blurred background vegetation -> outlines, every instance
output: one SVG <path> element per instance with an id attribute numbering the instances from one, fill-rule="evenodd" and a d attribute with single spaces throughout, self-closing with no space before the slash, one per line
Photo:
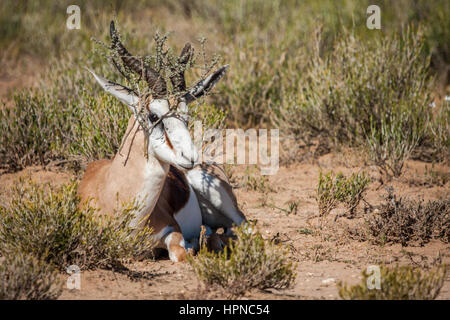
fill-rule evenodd
<path id="1" fill-rule="evenodd" d="M 109 79 L 125 83 L 99 53 L 92 37 L 109 43 L 109 20 L 116 19 L 127 47 L 136 55 L 143 55 L 152 49 L 154 32 L 172 32 L 168 43 L 179 51 L 188 40 L 200 51 L 200 38 L 207 37 L 207 54 L 220 53 L 223 62 L 231 65 L 230 72 L 211 97 L 193 107 L 193 115 L 209 127 L 223 124 L 224 116 L 227 127 L 279 127 L 284 148 L 281 161 L 286 163 L 300 160 L 307 145 L 320 144 L 323 150 L 338 149 L 343 146 L 360 149 L 367 155 L 366 160 L 377 165 L 388 175 L 400 175 L 404 160 L 411 157 L 428 161 L 448 161 L 450 102 L 443 97 L 450 95 L 450 3 L 446 0 L 403 0 L 393 1 L 339 0 L 272 0 L 228 0 L 78 1 L 21 0 L 0 2 L 0 78 L 23 70 L 33 78 L 33 89 L 12 87 L 0 110 L 0 166 L 8 171 L 15 171 L 32 164 L 71 163 L 77 166 L 90 160 L 112 156 L 116 152 L 130 114 L 118 101 L 103 93 L 83 67 L 88 66 Z M 370 30 L 366 27 L 367 7 L 376 3 L 381 9 L 381 30 Z M 77 4 L 81 10 L 81 30 L 66 29 L 67 6 Z M 195 80 L 195 70 L 187 76 L 187 82 Z"/>

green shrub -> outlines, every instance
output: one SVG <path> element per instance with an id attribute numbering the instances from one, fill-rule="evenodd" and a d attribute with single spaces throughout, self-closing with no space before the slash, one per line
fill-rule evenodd
<path id="1" fill-rule="evenodd" d="M 328 214 L 341 203 L 345 205 L 349 213 L 353 215 L 356 208 L 360 202 L 367 187 L 370 182 L 370 179 L 364 171 L 360 173 L 353 173 L 350 177 L 346 177 L 341 173 L 335 174 L 331 171 L 324 175 L 322 172 L 320 172 L 318 185 L 316 191 L 316 199 L 318 203 L 320 215 L 323 216 Z"/>
<path id="2" fill-rule="evenodd" d="M 431 124 L 428 128 L 429 134 L 428 134 L 431 147 L 425 149 L 423 153 L 428 153 L 432 161 L 433 159 L 438 161 L 448 159 L 450 156 L 450 101 L 446 98 L 441 105 Z"/>
<path id="3" fill-rule="evenodd" d="M 421 139 L 424 139 L 425 127 L 424 119 L 410 113 L 401 111 L 397 115 L 394 110 L 389 119 L 381 119 L 379 128 L 371 118 L 371 128 L 367 135 L 366 141 L 369 155 L 372 162 L 381 168 L 385 174 L 392 175 L 397 177 L 401 175 L 404 163 L 404 160 L 408 159 L 418 144 Z"/>
<path id="4" fill-rule="evenodd" d="M 26 255 L 19 251 L 5 258 L 0 264 L 0 300 L 46 300 L 57 299 L 60 295 L 62 291 L 62 285 L 57 272 L 53 266 L 30 255 Z"/>
<path id="5" fill-rule="evenodd" d="M 400 174 L 404 159 L 408 158 L 411 152 L 425 137 L 427 123 L 431 116 L 430 106 L 431 102 L 430 94 L 433 83 L 428 74 L 429 59 L 423 57 L 423 33 L 407 30 L 401 36 L 387 37 L 368 43 L 346 32 L 336 44 L 331 54 L 323 58 L 319 53 L 319 41 L 316 51 L 312 53 L 311 63 L 303 83 L 304 88 L 290 105 L 282 105 L 275 115 L 276 122 L 288 132 L 295 135 L 325 136 L 336 145 L 362 146 L 368 150 L 370 158 L 388 173 L 396 175 Z"/>
<path id="6" fill-rule="evenodd" d="M 189 124 L 191 129 L 193 129 L 194 121 L 201 121 L 203 130 L 210 129 L 222 129 L 223 126 L 228 113 L 229 112 L 212 104 L 208 104 L 203 101 L 199 101 L 190 105 L 190 111 L 191 120 Z"/>
<path id="7" fill-rule="evenodd" d="M 5 204 L 0 204 L 0 253 L 7 257 L 18 252 L 31 255 L 57 266 L 60 270 L 64 270 L 70 265 L 74 264 L 83 269 L 89 269 L 99 267 L 113 267 L 119 265 L 122 260 L 141 255 L 152 248 L 151 230 L 146 229 L 136 233 L 128 226 L 138 205 L 134 203 L 124 204 L 122 209 L 114 214 L 115 217 L 97 215 L 94 209 L 90 207 L 79 208 L 79 199 L 77 195 L 77 184 L 73 182 L 57 188 L 49 185 L 45 188 L 32 182 L 27 186 L 22 182 L 14 187 L 11 199 Z"/>
<path id="8" fill-rule="evenodd" d="M 429 271 L 424 271 L 419 268 L 415 268 L 410 266 L 397 266 L 391 269 L 385 266 L 380 266 L 380 289 L 368 289 L 367 284 L 368 279 L 371 275 L 364 271 L 362 272 L 363 278 L 360 284 L 348 287 L 346 284 L 338 283 L 339 294 L 342 299 L 349 300 L 429 300 L 436 299 L 444 283 L 448 267 L 445 265 L 440 265 Z"/>
<path id="9" fill-rule="evenodd" d="M 56 150 L 66 159 L 75 159 L 81 162 L 87 162 L 100 159 L 108 158 L 112 158 L 119 148 L 122 138 L 125 133 L 131 113 L 126 106 L 122 104 L 114 97 L 104 92 L 99 93 L 94 96 L 89 92 L 83 92 L 76 104 L 71 111 L 70 118 L 67 118 L 67 124 L 72 123 L 70 128 L 61 139 L 61 143 L 56 146 Z"/>
<path id="10" fill-rule="evenodd" d="M 56 63 L 51 73 L 47 75 L 45 81 L 38 90 L 26 90 L 15 95 L 12 106 L 3 105 L 0 109 L 0 129 L 3 134 L 0 137 L 0 152 L 1 166 L 9 171 L 19 170 L 29 165 L 45 165 L 55 160 L 75 161 L 80 164 L 102 158 L 110 158 L 116 153 L 122 137 L 125 132 L 131 112 L 115 98 L 102 91 L 87 71 L 80 68 L 75 61 L 71 63 Z M 110 74 L 114 80 L 118 76 Z"/>
<path id="11" fill-rule="evenodd" d="M 11 170 L 18 170 L 28 165 L 37 164 L 44 164 L 56 157 L 52 152 L 53 137 L 57 131 L 59 120 L 48 101 L 46 96 L 29 91 L 14 95 L 14 107 L 1 106 L 0 111 L 0 130 L 2 133 L 0 136 L 0 167 Z"/>
<path id="12" fill-rule="evenodd" d="M 148 5 L 142 0 L 127 4 L 122 1 L 90 1 L 82 0 L 75 3 L 80 7 L 81 15 L 81 28 L 77 30 L 66 30 L 67 8 L 74 3 L 68 0 L 62 0 L 57 2 L 46 0 L 18 0 L 16 1 L 1 1 L 0 6 L 0 31 L 3 36 L 0 40 L 0 47 L 9 50 L 1 50 L 0 59 L 4 55 L 9 58 L 19 58 L 25 56 L 31 56 L 47 63 L 49 57 L 65 57 L 68 52 L 84 52 L 89 49 L 92 32 L 99 30 L 109 32 L 102 27 L 108 23 L 112 16 L 116 14 L 127 19 L 131 13 L 135 13 Z"/>
<path id="13" fill-rule="evenodd" d="M 446 243 L 450 243 L 450 199 L 442 200 L 430 201 L 426 203 L 422 200 L 421 201 L 405 200 L 401 198 L 397 199 L 391 190 L 379 208 L 379 212 L 373 214 L 366 218 L 366 226 L 370 235 L 375 243 L 384 243 L 388 242 L 395 243 L 400 243 L 405 246 L 411 243 L 417 242 L 421 244 L 427 243 L 432 239 L 439 239 Z"/>
<path id="14" fill-rule="evenodd" d="M 200 280 L 209 285 L 217 285 L 223 288 L 234 296 L 238 296 L 253 288 L 264 289 L 273 288 L 280 289 L 290 287 L 295 280 L 295 266 L 287 257 L 287 249 L 270 241 L 264 240 L 260 233 L 252 234 L 246 227 L 242 226 L 235 229 L 237 239 L 230 242 L 229 246 L 225 247 L 224 251 L 217 253 L 209 251 L 204 245 L 196 256 L 187 258 L 189 263 Z M 251 228 L 255 228 L 254 223 Z"/>
<path id="15" fill-rule="evenodd" d="M 360 145 L 368 149 L 370 159 L 389 174 L 399 175 L 405 159 L 409 157 L 412 151 L 425 137 L 426 127 L 431 116 L 431 101 L 430 94 L 433 83 L 428 74 L 429 59 L 423 57 L 424 39 L 421 31 L 415 33 L 407 29 L 402 35 L 377 39 L 371 44 L 361 45 L 361 40 L 347 33 L 336 45 L 331 55 L 325 59 L 319 57 L 318 52 L 314 55 L 305 89 L 300 98 L 297 116 L 301 124 L 309 127 L 312 134 L 325 134 L 336 144 Z"/>

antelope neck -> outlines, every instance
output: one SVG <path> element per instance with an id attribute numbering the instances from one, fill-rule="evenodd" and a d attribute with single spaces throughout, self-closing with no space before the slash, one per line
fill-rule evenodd
<path id="1" fill-rule="evenodd" d="M 113 160 L 110 170 L 110 177 L 109 181 L 114 181 L 115 186 L 111 186 L 113 190 L 125 190 L 119 197 L 123 201 L 128 201 L 134 198 L 143 207 L 136 214 L 131 226 L 136 227 L 144 222 L 144 218 L 152 212 L 157 202 L 164 185 L 166 177 L 168 173 L 170 165 L 159 160 L 150 152 L 146 158 L 144 149 L 145 143 L 145 135 L 143 130 L 135 123 L 131 119 L 126 132 L 129 133 L 125 138 L 122 149 L 116 155 Z"/>

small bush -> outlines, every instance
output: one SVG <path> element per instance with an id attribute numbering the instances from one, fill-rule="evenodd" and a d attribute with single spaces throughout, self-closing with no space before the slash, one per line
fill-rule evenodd
<path id="1" fill-rule="evenodd" d="M 244 176 L 243 176 L 241 185 L 247 189 L 247 190 L 256 191 L 263 193 L 267 193 L 274 190 L 271 187 L 267 176 L 260 175 L 257 171 L 253 169 L 257 168 L 255 166 L 252 170 L 248 167 L 247 166 Z"/>
<path id="2" fill-rule="evenodd" d="M 15 186 L 13 195 L 8 204 L 0 204 L 0 253 L 4 256 L 10 256 L 18 252 L 32 255 L 55 265 L 62 271 L 68 266 L 74 264 L 83 269 L 89 269 L 97 267 L 113 267 L 119 264 L 124 259 L 140 255 L 152 248 L 151 230 L 145 229 L 137 234 L 128 226 L 133 217 L 133 212 L 139 207 L 134 203 L 127 204 L 115 216 L 121 217 L 99 216 L 92 207 L 79 208 L 79 199 L 77 195 L 77 184 L 73 182 L 57 188 L 48 185 L 48 191 L 32 182 L 27 187 L 23 182 Z"/>
<path id="3" fill-rule="evenodd" d="M 346 284 L 338 283 L 339 294 L 342 299 L 349 300 L 431 300 L 436 299 L 444 283 L 447 270 L 447 265 L 440 265 L 429 271 L 424 271 L 419 268 L 414 268 L 410 266 L 400 266 L 390 269 L 385 266 L 380 266 L 380 289 L 367 289 L 367 283 L 368 279 L 371 275 L 363 271 L 363 278 L 360 284 L 348 287 Z"/>
<path id="4" fill-rule="evenodd" d="M 52 107 L 56 107 L 49 103 L 47 97 L 31 91 L 27 91 L 14 96 L 14 107 L 9 107 L 5 106 L 0 107 L 0 130 L 2 133 L 0 136 L 0 166 L 11 171 L 21 169 L 28 165 L 37 164 L 45 164 L 54 157 L 51 146 L 58 128 L 58 120 Z"/>
<path id="5" fill-rule="evenodd" d="M 290 287 L 293 283 L 295 279 L 295 265 L 287 259 L 287 249 L 264 239 L 259 233 L 253 234 L 244 226 L 235 229 L 237 239 L 233 241 L 221 252 L 217 253 L 211 252 L 204 245 L 200 250 L 196 257 L 189 257 L 188 261 L 199 279 L 209 285 L 217 285 L 222 287 L 232 295 L 237 296 L 241 295 L 251 288 L 265 289 L 272 288 L 280 289 Z"/>
<path id="6" fill-rule="evenodd" d="M 87 72 L 79 71 L 75 73 L 74 66 L 57 63 L 48 77 L 51 84 L 49 89 L 44 84 L 40 90 L 26 90 L 15 95 L 13 105 L 9 107 L 5 105 L 0 108 L 0 162 L 1 167 L 10 171 L 20 170 L 29 165 L 46 165 L 54 160 L 75 161 L 79 164 L 102 158 L 111 158 L 117 150 L 128 123 L 131 114 L 126 106 L 122 105 L 119 101 L 106 93 L 99 90 Z"/>
<path id="7" fill-rule="evenodd" d="M 46 300 L 57 299 L 60 295 L 62 291 L 62 284 L 54 267 L 49 264 L 30 255 L 26 255 L 19 251 L 5 258 L 0 265 L 0 300 Z"/>
<path id="8" fill-rule="evenodd" d="M 194 102 L 190 107 L 190 115 L 193 121 L 190 121 L 189 125 L 191 130 L 194 129 L 194 120 L 201 121 L 204 130 L 211 129 L 222 129 L 226 118 L 228 113 L 226 110 L 219 108 L 214 105 L 208 104 L 201 100 Z"/>
<path id="9" fill-rule="evenodd" d="M 391 115 L 380 121 L 378 126 L 371 117 L 371 127 L 366 136 L 366 140 L 369 156 L 373 163 L 379 167 L 386 175 L 400 176 L 402 172 L 404 161 L 409 158 L 415 148 L 417 147 L 420 140 L 424 139 L 425 134 L 425 123 L 423 119 L 410 112 L 399 111 L 393 110 Z"/>
<path id="10" fill-rule="evenodd" d="M 450 101 L 447 97 L 441 105 L 438 111 L 433 120 L 432 124 L 428 127 L 430 147 L 428 148 L 424 148 L 424 152 L 429 154 L 433 160 L 441 161 L 442 160 L 449 159 L 450 155 L 450 112 Z"/>
<path id="11" fill-rule="evenodd" d="M 316 199 L 318 203 L 320 215 L 323 216 L 328 214 L 341 203 L 345 204 L 346 207 L 351 215 L 353 215 L 356 208 L 363 197 L 363 194 L 370 182 L 370 179 L 365 172 L 357 173 L 353 173 L 348 179 L 341 173 L 335 174 L 331 171 L 324 175 L 321 171 L 319 175 L 319 182 L 316 191 Z"/>
<path id="12" fill-rule="evenodd" d="M 389 192 L 379 209 L 379 212 L 368 217 L 366 221 L 369 234 L 373 237 L 373 241 L 377 243 L 384 243 L 388 242 L 395 243 L 400 243 L 404 246 L 414 242 L 421 244 L 427 243 L 432 239 L 439 239 L 446 243 L 450 243 L 450 199 L 425 202 L 423 200 L 419 201 L 405 200 L 401 198 L 397 198 L 390 189 Z"/>
<path id="13" fill-rule="evenodd" d="M 87 162 L 100 159 L 112 158 L 119 148 L 121 141 L 127 127 L 130 116 L 131 115 L 127 107 L 122 104 L 115 98 L 105 92 L 101 92 L 95 95 L 91 92 L 82 92 L 79 97 L 75 105 L 68 106 L 71 113 L 68 117 L 64 117 L 65 121 L 61 127 L 70 125 L 70 129 L 63 133 L 56 146 L 56 151 L 60 154 L 62 158 L 70 160 L 74 159 L 80 162 Z"/>

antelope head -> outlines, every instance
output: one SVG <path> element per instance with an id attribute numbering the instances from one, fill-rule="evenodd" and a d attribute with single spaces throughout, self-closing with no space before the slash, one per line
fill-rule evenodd
<path id="1" fill-rule="evenodd" d="M 130 107 L 135 117 L 145 132 L 148 139 L 147 148 L 148 155 L 152 155 L 162 162 L 172 165 L 181 170 L 188 170 L 194 167 L 198 159 L 198 154 L 188 129 L 188 104 L 200 97 L 210 90 L 225 73 L 228 65 L 221 67 L 206 78 L 199 81 L 190 90 L 186 90 L 184 71 L 193 51 L 191 45 L 187 42 L 178 58 L 177 65 L 182 67 L 177 69 L 171 68 L 170 80 L 173 88 L 173 92 L 178 93 L 169 97 L 165 78 L 149 65 L 144 65 L 143 60 L 135 57 L 129 53 L 120 40 L 113 21 L 111 21 L 110 28 L 112 47 L 118 54 L 124 65 L 144 79 L 148 85 L 149 94 L 141 95 L 126 87 L 96 75 L 93 71 L 89 70 L 104 90 L 113 95 L 126 105 Z"/>

